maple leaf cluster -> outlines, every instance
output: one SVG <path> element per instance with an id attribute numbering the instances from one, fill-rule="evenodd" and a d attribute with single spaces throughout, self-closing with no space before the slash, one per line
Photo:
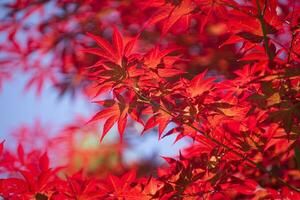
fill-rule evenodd
<path id="1" fill-rule="evenodd" d="M 54 139 L 43 138 L 50 154 L 56 151 L 64 152 L 69 160 L 64 168 L 49 164 L 49 157 L 27 141 L 34 136 L 24 129 L 18 130 L 19 145 L 15 154 L 13 149 L 3 148 L 5 142 L 0 143 L 1 172 L 5 177 L 0 180 L 0 197 L 7 199 L 153 199 L 300 199 L 300 23 L 300 2 L 293 0 L 280 1 L 272 0 L 247 0 L 243 1 L 225 0 L 101 0 L 77 0 L 51 1 L 22 0 L 2 4 L 6 12 L 1 20 L 0 31 L 7 40 L 0 43 L 3 54 L 0 58 L 0 84 L 17 72 L 25 72 L 31 75 L 25 88 L 36 87 L 38 95 L 47 81 L 62 95 L 82 93 L 100 108 L 86 123 L 69 126 Z M 175 142 L 188 138 L 192 140 L 189 146 L 181 151 L 177 157 L 171 158 L 164 157 L 166 164 L 161 166 L 139 163 L 125 168 L 121 156 L 127 142 L 125 136 L 134 134 L 126 130 L 137 124 L 143 127 L 139 134 L 146 134 L 151 130 L 157 130 L 159 140 L 175 134 Z M 107 151 L 79 151 L 73 141 L 78 131 L 92 127 L 99 122 L 103 122 L 100 143 L 116 123 L 120 138 L 119 143 L 107 147 Z M 82 159 L 81 171 L 77 172 L 71 159 L 79 155 Z M 104 161 L 90 169 L 90 161 L 102 154 Z M 111 152 L 118 158 L 115 162 L 110 163 Z M 89 134 L 87 129 L 82 135 Z"/>

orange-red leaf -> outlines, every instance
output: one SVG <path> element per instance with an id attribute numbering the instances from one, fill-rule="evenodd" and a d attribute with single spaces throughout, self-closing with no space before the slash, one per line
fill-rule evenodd
<path id="1" fill-rule="evenodd" d="M 119 119 L 118 122 L 118 130 L 120 135 L 120 139 L 122 143 L 124 131 L 126 126 L 127 120 L 127 115 L 126 113 L 125 117 Z"/>
<path id="2" fill-rule="evenodd" d="M 112 127 L 115 123 L 117 120 L 117 116 L 112 116 L 108 118 L 105 122 L 103 127 L 103 131 L 100 141 L 102 141 L 104 137 L 107 133 Z"/>
<path id="3" fill-rule="evenodd" d="M 113 115 L 116 115 L 118 111 L 114 105 L 113 107 L 107 108 L 109 109 L 102 110 L 92 117 L 92 119 L 87 122 L 90 123 L 90 122 L 102 119 L 109 117 Z"/>
<path id="4" fill-rule="evenodd" d="M 162 77 L 170 77 L 178 75 L 185 73 L 183 70 L 172 68 L 164 68 L 162 69 L 158 69 L 158 75 Z"/>
<path id="5" fill-rule="evenodd" d="M 22 145 L 20 144 L 19 144 L 17 149 L 18 155 L 18 157 L 21 163 L 24 163 L 24 149 Z"/>
<path id="6" fill-rule="evenodd" d="M 49 166 L 49 159 L 47 154 L 46 152 L 40 157 L 39 162 L 39 168 L 43 171 L 44 171 L 48 170 Z"/>
<path id="7" fill-rule="evenodd" d="M 118 60 L 119 62 L 121 58 L 122 58 L 123 52 L 123 41 L 122 37 L 120 33 L 116 27 L 114 27 L 113 38 L 113 45 L 115 49 L 116 52 L 117 50 Z"/>
<path id="8" fill-rule="evenodd" d="M 204 72 L 198 75 L 192 79 L 190 83 L 190 87 L 188 89 L 192 97 L 194 97 L 202 94 L 207 91 L 208 91 L 213 87 L 212 82 L 216 79 L 212 78 L 205 79 L 205 74 L 206 76 L 207 71 L 204 71 Z"/>
<path id="9" fill-rule="evenodd" d="M 128 53 L 129 55 L 132 51 L 138 38 L 138 36 L 132 39 L 128 42 L 127 43 L 125 46 L 124 51 L 124 55 L 127 56 L 128 56 Z"/>
<path id="10" fill-rule="evenodd" d="M 114 58 L 115 58 L 114 50 L 111 44 L 101 37 L 94 35 L 90 33 L 87 33 L 88 36 L 94 39 L 99 46 L 111 56 Z"/>
<path id="11" fill-rule="evenodd" d="M 83 52 L 93 54 L 101 57 L 113 62 L 115 61 L 111 55 L 104 51 L 96 48 L 88 48 L 90 49 L 86 49 L 80 50 Z"/>
<path id="12" fill-rule="evenodd" d="M 146 123 L 144 127 L 144 129 L 142 133 L 143 133 L 148 130 L 152 128 L 157 125 L 156 116 L 154 115 L 150 117 Z"/>
<path id="13" fill-rule="evenodd" d="M 193 8 L 192 4 L 190 0 L 183 0 L 181 4 L 179 6 L 175 7 L 173 11 L 168 18 L 164 23 L 162 31 L 162 34 L 165 35 L 174 24 L 182 18 L 180 17 L 182 17 L 190 13 L 193 9 Z"/>

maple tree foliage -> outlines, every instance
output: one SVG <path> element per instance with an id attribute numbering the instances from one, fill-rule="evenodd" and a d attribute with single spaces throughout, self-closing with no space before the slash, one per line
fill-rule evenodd
<path id="1" fill-rule="evenodd" d="M 45 136 L 46 128 L 37 123 L 34 128 L 22 127 L 14 132 L 14 139 L 19 145 L 14 149 L 7 146 L 5 141 L 0 142 L 0 196 L 4 199 L 35 199 L 39 200 L 82 199 L 124 199 L 128 200 L 153 199 L 300 199 L 300 14 L 300 2 L 293 0 L 244 0 L 240 1 L 230 0 L 80 0 L 16 0 L 0 4 L 4 13 L 1 17 L 0 33 L 4 40 L 0 42 L 0 86 L 16 73 L 26 73 L 30 77 L 24 89 L 35 88 L 39 96 L 45 83 L 50 83 L 60 95 L 82 93 L 100 108 L 87 120 L 79 120 L 67 126 L 53 138 Z M 164 157 L 164 166 L 147 160 L 125 166 L 122 154 L 128 143 L 127 134 L 138 138 L 129 129 L 136 124 L 142 126 L 141 134 L 146 134 L 150 130 L 157 130 L 158 140 L 176 134 L 175 142 L 188 138 L 192 140 L 189 146 L 183 149 L 173 158 Z M 116 123 L 120 139 L 117 143 L 101 143 Z M 85 140 L 101 144 L 87 148 L 80 147 Z M 96 135 L 98 122 L 103 122 L 100 138 Z M 32 142 L 33 138 L 38 139 L 40 144 Z"/>

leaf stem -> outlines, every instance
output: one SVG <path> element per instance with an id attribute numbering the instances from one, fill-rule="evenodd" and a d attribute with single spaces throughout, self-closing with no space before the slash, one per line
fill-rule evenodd
<path id="1" fill-rule="evenodd" d="M 263 38 L 264 42 L 263 40 L 265 50 L 270 62 L 273 62 L 273 59 L 274 57 L 271 52 L 269 46 L 269 39 L 267 35 L 267 31 L 266 24 L 264 18 L 264 13 L 261 8 L 259 2 L 259 0 L 256 0 L 256 3 L 258 11 L 258 16 L 257 16 L 260 22 L 263 34 Z"/>

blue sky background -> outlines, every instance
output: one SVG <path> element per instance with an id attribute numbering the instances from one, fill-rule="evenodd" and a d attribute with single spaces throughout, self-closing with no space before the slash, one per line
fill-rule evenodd
<path id="1" fill-rule="evenodd" d="M 92 112 L 91 107 L 87 105 L 89 102 L 82 97 L 72 99 L 66 96 L 62 98 L 59 98 L 56 92 L 47 83 L 40 97 L 36 95 L 34 90 L 25 91 L 24 89 L 27 79 L 26 75 L 22 74 L 16 74 L 13 79 L 4 83 L 2 90 L 0 93 L 0 108 L 1 112 L 0 119 L 0 136 L 3 140 L 11 130 L 22 124 L 33 124 L 38 118 L 42 123 L 50 124 L 54 127 L 61 127 L 62 125 L 72 121 L 73 117 L 79 114 L 87 116 Z"/>
<path id="2" fill-rule="evenodd" d="M 5 138 L 7 143 L 14 144 L 14 141 L 8 140 L 10 132 L 24 124 L 33 125 L 36 120 L 39 120 L 42 124 L 51 125 L 51 131 L 55 131 L 64 127 L 62 126 L 69 123 L 79 115 L 84 116 L 88 118 L 92 116 L 96 111 L 92 109 L 93 107 L 91 102 L 82 96 L 78 96 L 75 99 L 68 96 L 59 97 L 56 91 L 47 84 L 42 92 L 41 96 L 37 96 L 34 90 L 25 91 L 24 86 L 28 78 L 25 74 L 15 74 L 12 80 L 5 82 L 0 93 L 0 108 L 1 112 L 0 117 L 0 139 L 2 142 Z M 125 151 L 125 156 L 127 161 L 138 160 L 146 157 L 150 157 L 155 153 L 164 156 L 169 156 L 178 154 L 179 149 L 186 145 L 188 141 L 182 140 L 173 145 L 175 137 L 170 136 L 159 141 L 158 142 L 157 133 L 150 133 L 145 134 L 143 137 L 136 135 L 137 139 L 133 143 L 133 148 Z M 116 128 L 112 128 L 111 135 L 116 135 Z"/>

